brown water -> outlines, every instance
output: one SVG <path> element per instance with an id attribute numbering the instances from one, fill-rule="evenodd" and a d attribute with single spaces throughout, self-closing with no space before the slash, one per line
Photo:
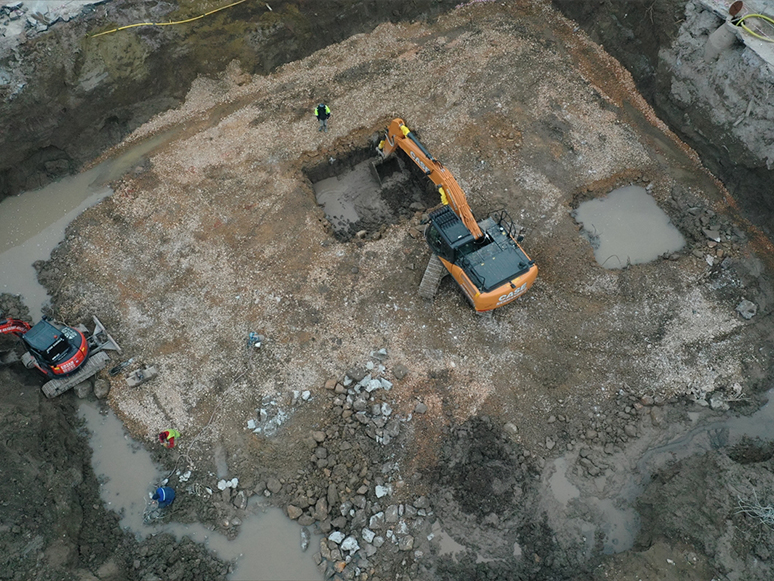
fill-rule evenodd
<path id="1" fill-rule="evenodd" d="M 666 444 L 645 450 L 636 462 L 636 469 L 631 470 L 624 480 L 613 486 L 613 491 L 605 489 L 606 495 L 592 493 L 593 488 L 586 486 L 584 490 L 571 481 L 571 466 L 577 459 L 576 453 L 569 453 L 552 461 L 547 467 L 546 480 L 548 496 L 543 501 L 547 513 L 556 526 L 585 542 L 586 550 L 590 552 L 594 550 L 595 539 L 598 532 L 603 534 L 603 553 L 610 554 L 627 550 L 633 546 L 641 525 L 639 516 L 634 507 L 634 502 L 649 483 L 652 475 L 668 465 L 688 457 L 715 449 L 737 444 L 744 438 L 759 438 L 764 441 L 773 441 L 774 434 L 774 389 L 768 392 L 769 402 L 755 413 L 749 416 L 734 415 L 730 413 L 720 420 L 698 423 L 701 414 L 697 413 L 694 419 L 699 425 L 682 433 Z M 622 462 L 630 462 L 629 457 Z"/>
<path id="2" fill-rule="evenodd" d="M 592 244 L 597 262 L 606 268 L 617 269 L 636 264 L 650 262 L 665 254 L 669 254 L 680 250 L 685 244 L 685 240 L 653 198 L 645 189 L 639 186 L 627 186 L 613 191 L 604 197 L 583 202 L 573 213 L 574 219 L 583 226 L 583 232 Z"/>
<path id="3" fill-rule="evenodd" d="M 39 284 L 32 263 L 38 260 L 48 260 L 52 251 L 64 238 L 66 226 L 84 211 L 112 193 L 108 185 L 134 167 L 147 155 L 172 137 L 172 131 L 161 134 L 129 148 L 125 152 L 82 173 L 62 179 L 38 190 L 7 198 L 0 202 L 0 292 L 22 296 L 35 322 L 40 318 L 42 307 L 47 303 L 49 298 L 44 288 Z"/>
<path id="4" fill-rule="evenodd" d="M 322 206 L 327 218 L 336 233 L 346 235 L 352 226 L 361 221 L 384 221 L 392 213 L 379 195 L 379 185 L 371 170 L 372 160 L 367 160 L 356 165 L 350 170 L 340 175 L 327 178 L 313 184 L 317 202 Z"/>
<path id="5" fill-rule="evenodd" d="M 178 538 L 186 537 L 204 544 L 222 559 L 236 562 L 235 570 L 228 576 L 231 581 L 320 581 L 322 577 L 316 567 L 312 558 L 321 537 L 313 534 L 307 552 L 300 551 L 301 527 L 286 517 L 282 511 L 251 498 L 248 507 L 249 514 L 243 519 L 237 539 L 231 540 L 199 523 L 190 524 L 174 523 L 157 524 L 143 519 L 152 493 L 165 476 L 152 461 L 149 453 L 127 434 L 120 420 L 110 411 L 102 414 L 95 403 L 83 402 L 78 411 L 91 435 L 92 466 L 101 484 L 100 494 L 107 507 L 121 515 L 120 525 L 140 537 L 161 532 L 170 532 Z M 192 491 L 177 488 L 176 502 L 185 502 Z M 216 480 L 214 476 L 209 488 L 217 492 Z"/>

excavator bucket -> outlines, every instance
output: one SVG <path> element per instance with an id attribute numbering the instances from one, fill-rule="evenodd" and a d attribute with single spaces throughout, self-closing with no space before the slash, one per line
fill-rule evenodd
<path id="1" fill-rule="evenodd" d="M 106 350 L 114 350 L 121 354 L 121 348 L 108 332 L 99 319 L 95 316 L 93 316 L 95 327 L 93 333 L 88 339 L 92 354 L 93 353 Z"/>

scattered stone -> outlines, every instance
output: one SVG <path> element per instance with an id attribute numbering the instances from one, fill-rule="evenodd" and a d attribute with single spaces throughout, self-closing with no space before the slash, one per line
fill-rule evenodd
<path id="1" fill-rule="evenodd" d="M 757 312 L 757 305 L 754 303 L 746 299 L 744 299 L 737 305 L 736 310 L 744 319 L 748 320 L 755 316 Z"/>
<path id="2" fill-rule="evenodd" d="M 398 543 L 398 547 L 400 551 L 409 551 L 413 549 L 414 543 L 414 538 L 410 535 L 401 538 Z"/>
<path id="3" fill-rule="evenodd" d="M 240 490 L 235 496 L 232 501 L 232 503 L 237 509 L 241 510 L 245 510 L 247 506 L 248 502 L 247 496 L 243 490 Z"/>
<path id="4" fill-rule="evenodd" d="M 710 408 L 714 410 L 718 410 L 723 411 L 730 409 L 730 407 L 724 398 L 719 394 L 713 394 L 710 399 L 709 404 Z"/>
<path id="5" fill-rule="evenodd" d="M 295 520 L 299 518 L 303 514 L 303 510 L 296 506 L 292 505 L 288 505 L 286 511 L 288 516 L 291 520 Z"/>
<path id="6" fill-rule="evenodd" d="M 635 425 L 633 424 L 628 424 L 624 426 L 624 431 L 627 436 L 633 438 L 637 436 L 637 430 Z"/>
<path id="7" fill-rule="evenodd" d="M 78 384 L 74 387 L 74 391 L 76 395 L 79 399 L 84 399 L 91 395 L 93 388 L 91 380 L 87 380 Z"/>
<path id="8" fill-rule="evenodd" d="M 414 410 L 415 413 L 422 414 L 426 413 L 428 409 L 426 404 L 422 402 L 418 402 L 415 407 Z"/>
<path id="9" fill-rule="evenodd" d="M 278 493 L 282 489 L 282 485 L 279 480 L 275 477 L 270 477 L 267 481 L 266 487 L 270 492 L 274 494 Z"/>
<path id="10" fill-rule="evenodd" d="M 360 547 L 357 540 L 354 536 L 348 536 L 341 544 L 341 549 L 344 550 L 353 552 L 359 550 Z"/>
<path id="11" fill-rule="evenodd" d="M 392 369 L 393 376 L 398 380 L 402 380 L 409 372 L 408 368 L 401 364 L 396 364 Z"/>

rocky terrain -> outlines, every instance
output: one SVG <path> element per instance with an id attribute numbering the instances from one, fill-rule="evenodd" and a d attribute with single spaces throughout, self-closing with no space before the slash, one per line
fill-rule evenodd
<path id="1" fill-rule="evenodd" d="M 179 495 L 171 519 L 203 522 L 232 537 L 255 498 L 272 500 L 303 528 L 325 536 L 311 549 L 325 579 L 769 579 L 774 539 L 760 514 L 743 508 L 771 503 L 772 449 L 767 441 L 709 429 L 737 413 L 752 414 L 766 401 L 772 356 L 770 243 L 757 227 L 767 216 L 755 216 L 656 115 L 627 71 L 569 20 L 543 2 L 473 2 L 456 8 L 408 2 L 372 31 L 336 27 L 337 42 L 303 56 L 288 50 L 270 75 L 226 51 L 208 65 L 166 112 L 160 100 L 103 142 L 134 132 L 107 155 L 170 129 L 167 143 L 115 185 L 115 194 L 79 217 L 38 275 L 54 296 L 51 314 L 73 324 L 98 314 L 138 366 L 153 364 L 161 374 L 138 388 L 127 388 L 124 376 L 98 378 L 110 386 L 105 401 L 168 469 Z M 76 393 L 45 402 L 27 371 L 10 365 L 3 372 L 4 487 L 2 546 L 7 547 L 0 578 L 79 579 L 226 578 L 230 566 L 194 543 L 136 539 L 118 528 L 116 516 L 94 500 L 97 484 L 74 413 Z M 503 207 L 525 228 L 525 248 L 540 267 L 538 282 L 520 301 L 485 316 L 476 315 L 448 278 L 432 303 L 415 294 L 429 255 L 421 230 L 436 201 L 413 176 L 402 200 L 383 190 L 390 217 L 372 216 L 343 235 L 315 201 L 315 184 L 368 162 L 386 124 L 395 116 L 403 118 L 462 184 L 477 217 Z M 602 269 L 571 213 L 580 204 L 629 183 L 645 186 L 686 240 L 685 246 L 650 263 Z M 107 30 L 111 14 L 126 22 L 137 13 L 116 1 L 73 26 Z M 295 34 L 309 5 L 277 5 L 274 31 Z M 154 447 L 155 433 L 171 424 L 184 433 L 179 447 L 163 456 Z M 128 32 L 109 41 L 159 47 L 178 36 Z M 334 110 L 328 134 L 318 132 L 310 110 L 322 99 Z M 377 24 L 376 3 L 344 3 L 336 18 L 350 9 Z M 208 49 L 195 30 L 187 33 L 189 56 Z M 1 308 L 11 316 L 26 316 L 19 302 L 5 296 Z M 218 486 L 217 467 L 238 480 L 238 487 Z M 245 343 L 251 331 L 267 338 L 258 350 Z M 697 432 L 706 448 L 676 445 Z M 44 499 L 30 512 L 28 496 Z M 703 19 L 693 3 L 686 15 Z"/>

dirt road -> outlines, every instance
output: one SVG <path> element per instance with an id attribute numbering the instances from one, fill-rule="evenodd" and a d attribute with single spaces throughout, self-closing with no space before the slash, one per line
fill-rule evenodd
<path id="1" fill-rule="evenodd" d="M 192 469 L 179 516 L 210 522 L 233 536 L 239 529 L 225 523 L 240 510 L 230 490 L 210 496 L 215 449 L 224 450 L 229 476 L 238 477 L 243 496 L 271 494 L 293 519 L 329 535 L 318 555 L 322 572 L 345 579 L 517 578 L 542 579 L 670 575 L 671 562 L 690 552 L 696 557 L 681 575 L 768 578 L 772 533 L 736 536 L 727 551 L 712 551 L 698 532 L 686 535 L 678 521 L 664 534 L 658 511 L 647 518 L 634 550 L 605 561 L 605 531 L 595 515 L 547 508 L 546 497 L 562 462 L 570 458 L 572 486 L 612 503 L 618 481 L 634 472 L 641 452 L 700 418 L 734 406 L 751 411 L 766 383 L 771 357 L 769 244 L 737 214 L 724 188 L 656 118 L 621 67 L 573 25 L 542 3 L 472 3 L 429 23 L 384 24 L 263 76 L 248 76 L 234 63 L 217 79 L 198 78 L 181 107 L 158 116 L 132 134 L 130 142 L 179 125 L 185 129 L 149 160 L 116 184 L 115 194 L 79 218 L 40 275 L 56 294 L 55 315 L 72 323 L 97 313 L 132 358 L 160 369 L 159 378 L 131 390 L 120 376 L 111 380 L 109 403 L 137 436 L 150 444 L 159 430 L 172 425 L 183 433 L 177 466 Z M 404 119 L 462 184 L 477 217 L 503 206 L 527 230 L 523 245 L 540 268 L 539 280 L 526 296 L 488 316 L 477 316 L 448 278 L 431 304 L 416 293 L 429 254 L 420 226 L 431 202 L 419 196 L 392 223 L 368 224 L 364 235 L 338 238 L 315 199 L 313 183 L 367 160 L 381 130 L 396 115 Z M 570 213 L 578 204 L 628 184 L 644 185 L 688 242 L 681 251 L 650 263 L 612 270 L 600 267 Z M 729 474 L 752 469 L 764 481 L 768 471 L 738 455 L 717 460 Z M 311 110 L 321 100 L 334 111 L 327 134 L 318 132 Z M 440 527 L 469 550 L 453 559 L 439 548 Z M 728 505 L 713 518 L 752 527 Z M 669 487 L 652 485 L 645 498 L 658 505 Z M 758 307 L 749 321 L 736 311 L 744 298 Z M 251 330 L 268 338 L 257 351 L 245 345 Z M 573 519 L 597 523 L 589 541 Z M 752 547 L 760 547 L 754 567 L 747 559 Z"/>

